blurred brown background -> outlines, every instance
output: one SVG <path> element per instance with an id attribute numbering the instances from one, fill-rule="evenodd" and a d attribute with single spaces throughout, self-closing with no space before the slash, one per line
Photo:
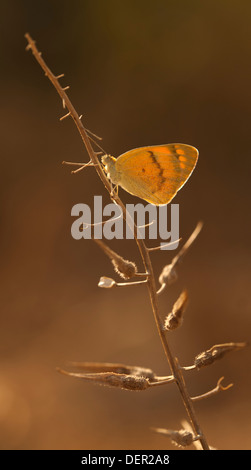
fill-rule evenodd
<path id="1" fill-rule="evenodd" d="M 84 114 L 84 124 L 103 138 L 104 149 L 116 156 L 134 147 L 179 141 L 194 145 L 201 153 L 194 175 L 173 202 L 180 203 L 180 235 L 185 241 L 199 220 L 205 221 L 203 231 L 179 268 L 179 280 L 159 298 L 164 317 L 183 288 L 189 289 L 190 302 L 182 328 L 170 335 L 171 348 L 185 366 L 191 364 L 194 356 L 204 349 L 221 342 L 250 340 L 250 160 L 251 60 L 250 1 L 221 1 L 109 0 L 11 1 L 1 2 L 1 182 L 1 243 L 0 444 L 2 449 L 171 449 L 170 441 L 151 432 L 150 427 L 180 428 L 185 412 L 175 385 L 137 393 L 103 388 L 58 374 L 55 367 L 64 367 L 68 361 L 107 361 L 140 365 L 153 368 L 156 373 L 165 375 L 170 372 L 157 334 L 145 286 L 107 291 L 97 288 L 100 275 L 115 277 L 110 263 L 92 241 L 74 241 L 70 235 L 72 205 L 80 202 L 92 204 L 94 194 L 103 194 L 105 204 L 109 199 L 93 168 L 72 176 L 69 168 L 60 166 L 63 160 L 87 161 L 86 153 L 72 120 L 58 121 L 64 112 L 59 98 L 30 53 L 25 51 L 24 33 L 29 31 L 55 74 L 66 73 L 61 83 L 71 86 L 69 95 L 79 112 Z M 199 420 L 211 445 L 221 449 L 250 449 L 250 352 L 248 348 L 227 356 L 221 361 L 199 372 L 186 374 L 190 395 L 203 393 L 214 387 L 219 377 L 225 375 L 225 385 L 234 381 L 234 388 L 196 404 Z M 133 241 L 115 241 L 109 245 L 141 266 L 138 253 Z M 173 251 L 152 254 L 156 277 L 173 256 Z M 140 202 L 121 190 L 124 202 Z"/>

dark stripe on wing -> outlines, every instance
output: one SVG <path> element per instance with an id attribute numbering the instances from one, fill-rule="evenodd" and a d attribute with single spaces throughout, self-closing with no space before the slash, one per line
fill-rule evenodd
<path id="1" fill-rule="evenodd" d="M 165 183 L 166 179 L 164 176 L 164 168 L 162 168 L 153 152 L 149 150 L 150 151 L 148 151 L 153 163 L 158 167 L 159 171 L 159 173 L 160 181 L 159 181 L 157 190 L 155 192 L 159 191 L 163 185 Z"/>

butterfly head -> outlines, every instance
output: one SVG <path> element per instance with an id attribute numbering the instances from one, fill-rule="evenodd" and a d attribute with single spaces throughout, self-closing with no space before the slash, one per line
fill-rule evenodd
<path id="1" fill-rule="evenodd" d="M 118 184 L 120 179 L 119 176 L 119 174 L 116 169 L 116 158 L 113 157 L 109 155 L 103 155 L 101 159 L 102 163 L 104 166 L 105 172 L 107 173 L 107 177 L 111 180 L 113 184 Z"/>

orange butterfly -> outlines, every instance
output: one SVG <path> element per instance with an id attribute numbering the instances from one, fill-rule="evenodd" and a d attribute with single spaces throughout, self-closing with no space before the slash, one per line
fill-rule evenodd
<path id="1" fill-rule="evenodd" d="M 189 145 L 176 143 L 170 144 L 137 148 L 120 155 L 117 159 L 109 155 L 104 155 L 101 159 L 108 177 L 114 185 L 118 185 L 131 194 L 143 199 L 152 204 L 157 205 L 164 205 L 170 202 L 189 178 L 197 163 L 199 153 L 195 147 Z"/>

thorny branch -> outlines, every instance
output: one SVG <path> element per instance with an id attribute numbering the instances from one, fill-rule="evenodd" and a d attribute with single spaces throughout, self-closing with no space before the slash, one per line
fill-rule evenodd
<path id="1" fill-rule="evenodd" d="M 146 279 L 144 281 L 147 285 L 153 312 L 158 332 L 173 376 L 165 382 L 174 381 L 178 387 L 195 436 L 200 441 L 201 447 L 205 450 L 209 450 L 209 446 L 207 442 L 204 434 L 198 422 L 193 405 L 192 400 L 188 393 L 182 371 L 176 359 L 170 349 L 162 323 L 159 308 L 155 280 L 151 261 L 149 253 L 152 250 L 147 248 L 143 240 L 137 237 L 137 228 L 133 221 L 129 216 L 124 205 L 118 196 L 114 191 L 102 167 L 98 158 L 99 152 L 95 152 L 91 144 L 93 140 L 90 136 L 91 132 L 86 129 L 82 123 L 81 118 L 72 104 L 66 92 L 70 86 L 61 87 L 59 81 L 64 75 L 55 76 L 46 64 L 36 46 L 35 42 L 27 32 L 25 36 L 28 43 L 26 49 L 31 50 L 35 58 L 55 88 L 62 100 L 63 106 L 69 111 L 60 119 L 62 120 L 69 116 L 72 118 L 79 132 L 88 153 L 90 160 L 87 164 L 80 164 L 80 168 L 74 172 L 79 171 L 86 166 L 94 166 L 99 177 L 109 193 L 111 198 L 122 210 L 123 218 L 130 221 L 130 225 L 144 265 Z M 169 276 L 174 267 L 179 261 L 198 234 L 201 228 L 201 224 L 199 224 L 194 232 L 177 256 L 173 259 L 172 264 L 166 267 L 166 272 L 163 270 L 160 280 L 161 286 L 159 293 L 165 288 Z M 121 380 L 120 374 L 104 372 L 102 376 L 104 380 L 113 381 Z M 151 382 L 147 378 L 142 381 L 142 387 L 147 387 Z M 97 374 L 87 374 L 91 380 L 91 375 L 93 379 Z M 121 378 L 129 385 L 128 384 L 126 377 Z M 60 371 L 69 375 L 74 375 L 74 374 Z M 98 145 L 102 151 L 104 150 Z"/>

